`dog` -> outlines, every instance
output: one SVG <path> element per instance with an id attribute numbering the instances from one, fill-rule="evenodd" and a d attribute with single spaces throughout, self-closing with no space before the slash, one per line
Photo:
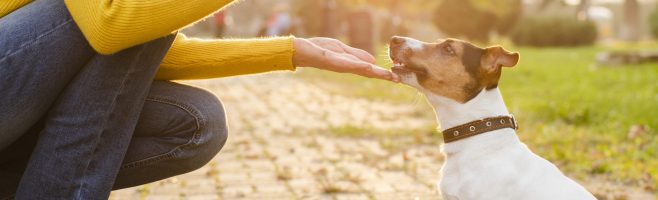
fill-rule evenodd
<path id="1" fill-rule="evenodd" d="M 518 62 L 520 57 L 518 53 L 512 53 L 499 46 L 481 48 L 465 41 L 454 39 L 440 39 L 433 43 L 426 43 L 410 38 L 394 36 L 389 43 L 389 55 L 393 63 L 392 72 L 400 76 L 401 83 L 417 89 L 425 96 L 434 109 L 444 137 L 442 152 L 446 158 L 441 170 L 441 178 L 438 187 L 444 200 L 490 200 L 497 199 L 550 200 L 568 200 L 597 199 L 581 185 L 566 176 L 553 164 L 530 151 L 527 146 L 520 141 L 515 132 L 517 125 L 515 119 L 511 117 L 503 101 L 498 85 L 503 67 L 514 67 Z"/>

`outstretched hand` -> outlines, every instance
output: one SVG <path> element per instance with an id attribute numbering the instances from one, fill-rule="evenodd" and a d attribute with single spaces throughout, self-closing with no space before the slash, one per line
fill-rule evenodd
<path id="1" fill-rule="evenodd" d="M 320 69 L 343 73 L 351 73 L 371 78 L 376 78 L 395 82 L 399 82 L 399 78 L 396 74 L 375 65 L 375 58 L 370 54 L 365 51 L 351 47 L 335 39 L 327 38 L 312 38 L 308 39 L 296 38 L 294 40 L 295 53 L 293 57 L 293 62 L 296 66 L 305 67 L 314 67 Z"/>

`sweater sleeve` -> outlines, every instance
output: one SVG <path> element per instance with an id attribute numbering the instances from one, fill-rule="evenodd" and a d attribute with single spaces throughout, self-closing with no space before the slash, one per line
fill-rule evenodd
<path id="1" fill-rule="evenodd" d="M 283 37 L 252 39 L 223 39 L 205 40 L 192 38 L 188 38 L 184 35 L 179 33 L 176 38 L 172 46 L 165 57 L 156 76 L 156 80 L 172 80 L 212 78 L 265 72 L 277 70 L 295 70 L 292 59 L 294 53 L 293 42 L 293 37 Z"/>
<path id="2" fill-rule="evenodd" d="M 0 0 L 0 18 L 1 18 L 12 12 L 21 7 L 24 6 L 32 1 L 33 0 Z"/>
<path id="3" fill-rule="evenodd" d="M 102 54 L 111 54 L 130 47 L 164 36 L 195 22 L 229 4 L 233 0 L 65 0 L 66 5 L 72 17 L 91 46 L 98 52 Z"/>

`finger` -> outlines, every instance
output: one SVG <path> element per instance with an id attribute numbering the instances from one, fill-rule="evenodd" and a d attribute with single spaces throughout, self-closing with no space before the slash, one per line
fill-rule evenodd
<path id="1" fill-rule="evenodd" d="M 394 74 L 390 72 L 390 71 L 380 67 L 373 65 L 372 65 L 370 70 L 365 73 L 370 73 L 370 77 L 375 78 L 392 81 L 394 81 Z"/>
<path id="2" fill-rule="evenodd" d="M 343 53 L 339 54 L 339 55 L 356 62 L 363 61 L 354 55 L 346 53 Z"/>
<path id="3" fill-rule="evenodd" d="M 326 38 L 312 38 L 308 40 L 315 44 L 322 47 L 323 48 L 330 50 L 334 52 L 341 53 L 345 53 L 345 51 L 343 47 L 342 46 L 342 42 L 336 39 Z"/>
<path id="4" fill-rule="evenodd" d="M 355 71 L 363 67 L 368 64 L 362 61 L 354 56 L 350 54 L 344 53 L 338 53 L 328 50 L 323 51 L 323 55 L 321 63 L 325 64 L 325 68 L 333 71 L 342 72 L 348 72 Z"/>
<path id="5" fill-rule="evenodd" d="M 361 60 L 366 62 L 374 64 L 376 61 L 376 60 L 373 55 L 372 55 L 366 51 L 356 48 L 349 46 L 341 42 L 340 44 L 344 51 L 357 57 Z"/>
<path id="6" fill-rule="evenodd" d="M 331 52 L 327 56 L 327 64 L 329 64 L 328 69 L 333 71 L 345 73 L 351 73 L 371 78 L 375 78 L 387 80 L 395 82 L 397 77 L 392 73 L 385 69 L 369 63 L 359 60 L 352 59 L 344 54 L 340 54 Z"/>
<path id="7" fill-rule="evenodd" d="M 399 75 L 395 73 L 393 73 L 391 72 L 392 77 L 392 81 L 396 83 L 400 83 L 401 81 L 401 79 Z"/>
<path id="8" fill-rule="evenodd" d="M 321 46 L 326 49 L 333 51 L 337 53 L 345 53 L 350 54 L 358 58 L 359 60 L 374 64 L 376 61 L 374 56 L 363 50 L 351 47 L 336 39 L 326 38 L 311 38 L 310 41 Z"/>
<path id="9" fill-rule="evenodd" d="M 336 70 L 335 71 L 355 74 L 370 78 L 374 78 L 392 81 L 396 82 L 395 77 L 391 72 L 382 68 L 366 62 L 349 60 L 344 58 L 340 58 L 336 60 L 338 61 L 333 63 Z"/>

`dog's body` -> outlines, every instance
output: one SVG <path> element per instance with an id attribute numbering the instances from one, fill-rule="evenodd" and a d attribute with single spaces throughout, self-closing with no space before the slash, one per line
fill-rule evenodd
<path id="1" fill-rule="evenodd" d="M 445 200 L 458 199 L 462 200 L 471 199 L 531 199 L 535 200 L 542 199 L 550 200 L 589 199 L 594 199 L 584 188 L 562 174 L 559 169 L 549 162 L 533 153 L 519 140 L 513 129 L 507 128 L 493 131 L 453 142 L 444 144 L 443 151 L 446 157 L 446 161 L 441 169 L 442 177 L 440 183 L 440 190 Z M 449 100 L 439 97 L 428 97 L 434 106 L 442 127 L 451 127 L 488 117 L 509 115 L 505 107 L 498 88 L 487 91 L 483 91 L 468 103 L 445 106 L 437 106 L 451 104 Z"/>
<path id="2" fill-rule="evenodd" d="M 441 40 L 436 43 L 424 43 L 408 38 L 394 37 L 391 43 L 390 55 L 395 64 L 393 71 L 401 76 L 402 82 L 421 91 L 435 109 L 440 126 L 443 130 L 484 118 L 509 115 L 497 86 L 501 66 L 514 66 L 518 61 L 518 54 L 505 51 L 499 47 L 481 49 L 465 42 L 454 40 Z M 587 190 L 561 173 L 557 167 L 533 153 L 519 140 L 513 128 L 503 128 L 444 144 L 443 149 L 446 159 L 441 171 L 442 176 L 439 188 L 444 199 L 448 200 L 495 199 L 595 199 Z"/>

